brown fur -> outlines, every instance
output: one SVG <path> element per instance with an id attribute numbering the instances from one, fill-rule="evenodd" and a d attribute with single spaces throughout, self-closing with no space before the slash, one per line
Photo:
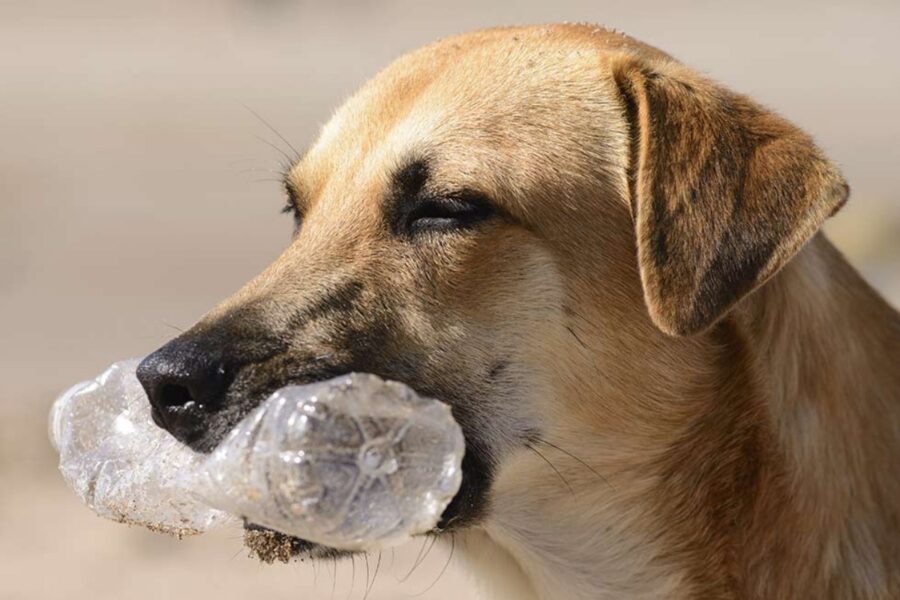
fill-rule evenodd
<path id="1" fill-rule="evenodd" d="M 229 324 L 232 339 L 265 336 L 277 350 L 245 367 L 233 384 L 235 404 L 220 430 L 249 408 L 236 399 L 268 390 L 302 373 L 321 377 L 319 362 L 377 371 L 449 401 L 467 434 L 468 478 L 449 527 L 473 569 L 483 572 L 491 597 L 566 599 L 627 598 L 900 598 L 900 370 L 900 318 L 853 270 L 816 229 L 847 199 L 845 182 L 807 136 L 770 111 L 701 77 L 665 54 L 622 35 L 589 25 L 495 29 L 444 40 L 399 59 L 346 102 L 287 179 L 304 220 L 288 250 L 271 267 L 203 320 L 191 336 Z M 474 189 L 497 205 L 499 216 L 466 233 L 400 239 L 384 221 L 397 197 L 395 174 L 412 156 L 427 158 L 427 187 L 436 195 Z"/>

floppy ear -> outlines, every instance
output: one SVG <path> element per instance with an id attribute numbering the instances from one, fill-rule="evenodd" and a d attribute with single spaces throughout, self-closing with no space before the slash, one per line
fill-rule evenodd
<path id="1" fill-rule="evenodd" d="M 643 291 L 650 315 L 658 327 L 668 334 L 685 335 L 699 332 L 714 323 L 739 300 L 764 282 L 791 258 L 830 215 L 845 203 L 849 189 L 837 170 L 802 131 L 744 97 L 732 93 L 675 64 L 648 65 L 630 57 L 616 66 L 613 73 L 623 97 L 632 134 L 628 176 Z"/>

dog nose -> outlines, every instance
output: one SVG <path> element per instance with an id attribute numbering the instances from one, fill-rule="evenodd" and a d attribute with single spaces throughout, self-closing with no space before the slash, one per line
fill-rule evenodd
<path id="1" fill-rule="evenodd" d="M 208 426 L 208 416 L 222 407 L 224 396 L 233 378 L 234 366 L 224 359 L 221 349 L 207 347 L 189 339 L 176 338 L 144 359 L 138 366 L 136 375 L 145 390 L 151 405 L 151 413 L 154 421 L 183 443 L 190 445 L 202 436 Z"/>

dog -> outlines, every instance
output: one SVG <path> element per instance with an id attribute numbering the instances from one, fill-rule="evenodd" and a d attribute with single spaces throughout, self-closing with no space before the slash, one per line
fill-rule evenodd
<path id="1" fill-rule="evenodd" d="M 807 134 L 760 105 L 703 77 L 663 52 L 617 32 L 586 24 L 491 29 L 445 39 L 404 56 L 377 75 L 338 110 L 304 157 L 288 168 L 284 183 L 295 227 L 291 244 L 272 265 L 188 330 L 146 358 L 137 370 L 159 425 L 196 450 L 209 451 L 241 417 L 279 387 L 360 371 L 399 381 L 449 404 L 467 439 L 462 486 L 433 533 L 450 541 L 490 598 L 560 600 L 614 598 L 900 598 L 900 315 L 861 278 L 818 229 L 848 200 L 848 185 Z M 318 559 L 344 553 L 292 538 L 289 552 Z"/>

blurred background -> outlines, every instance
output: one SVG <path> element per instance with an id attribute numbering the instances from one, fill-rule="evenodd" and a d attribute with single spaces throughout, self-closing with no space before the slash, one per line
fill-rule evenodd
<path id="1" fill-rule="evenodd" d="M 0 599 L 301 598 L 364 597 L 365 564 L 340 565 L 334 593 L 332 564 L 265 567 L 245 557 L 237 530 L 182 541 L 106 522 L 82 507 L 59 478 L 46 434 L 46 413 L 54 396 L 74 382 L 94 375 L 115 359 L 146 354 L 182 329 L 264 267 L 288 242 L 292 222 L 278 212 L 284 201 L 276 180 L 284 144 L 250 112 L 256 111 L 301 150 L 342 99 L 394 57 L 438 37 L 484 26 L 557 21 L 591 21 L 614 27 L 656 45 L 715 78 L 766 103 L 809 131 L 842 167 L 853 191 L 849 204 L 827 227 L 838 246 L 895 305 L 900 301 L 900 81 L 900 4 L 895 0 L 859 2 L 682 2 L 673 0 L 484 2 L 228 0 L 79 0 L 1 0 L 0 5 L 0 518 Z M 440 578 L 447 557 L 436 548 L 408 581 L 400 584 L 421 546 L 415 545 L 386 558 L 369 598 L 472 598 L 464 573 L 452 564 Z"/>

